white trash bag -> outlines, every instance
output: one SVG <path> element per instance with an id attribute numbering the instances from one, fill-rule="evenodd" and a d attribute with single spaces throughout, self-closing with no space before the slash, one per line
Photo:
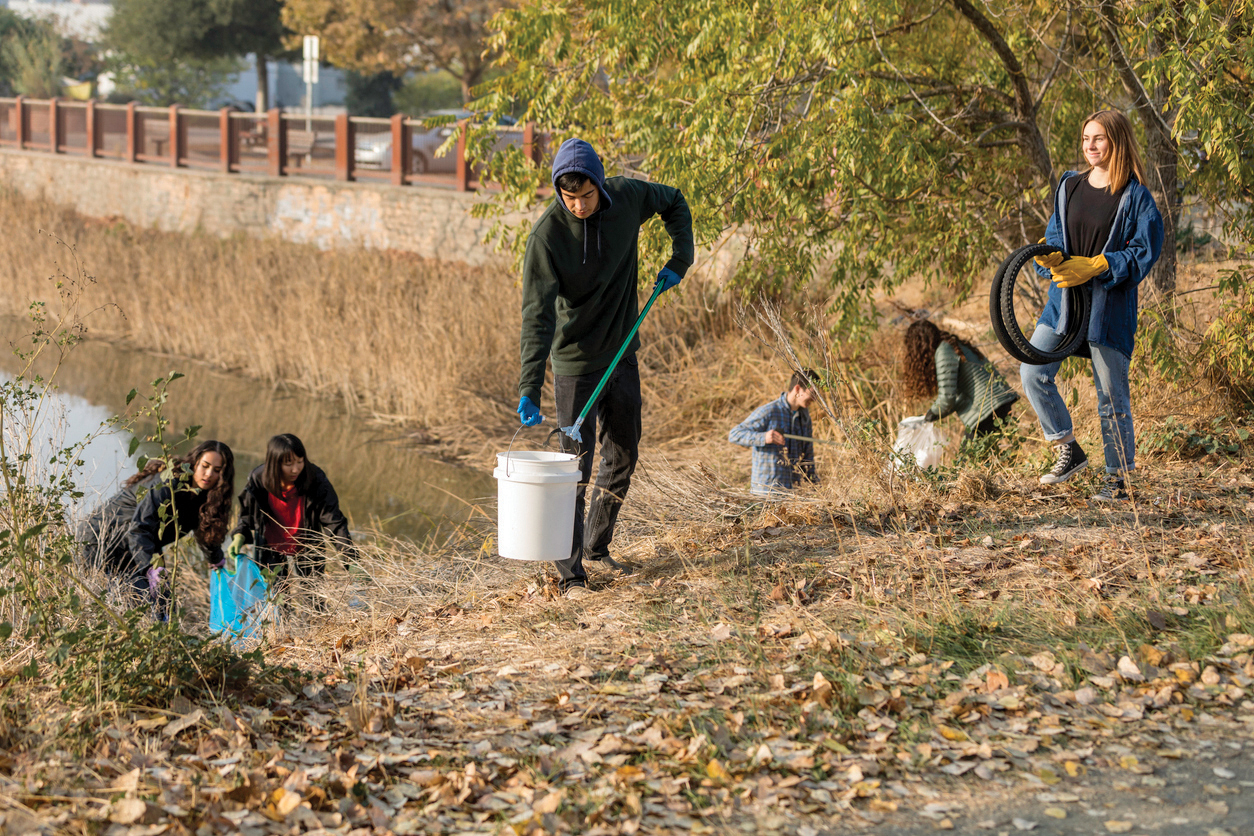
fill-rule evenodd
<path id="1" fill-rule="evenodd" d="M 926 422 L 923 416 L 905 418 L 899 424 L 897 440 L 893 448 L 892 467 L 897 470 L 905 470 L 911 461 L 922 470 L 941 465 L 944 449 L 948 441 L 947 435 L 941 430 L 937 428 L 935 422 Z"/>

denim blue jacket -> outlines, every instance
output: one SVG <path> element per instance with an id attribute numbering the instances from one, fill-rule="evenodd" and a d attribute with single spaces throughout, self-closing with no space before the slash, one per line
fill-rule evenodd
<path id="1" fill-rule="evenodd" d="M 1138 285 L 1159 257 L 1164 237 L 1164 224 L 1150 191 L 1133 177 L 1129 181 L 1117 209 L 1110 235 L 1102 251 L 1108 261 L 1108 270 L 1091 279 L 1093 302 L 1087 341 L 1112 348 L 1131 358 L 1133 352 L 1138 310 Z M 1046 242 L 1060 247 L 1064 253 L 1070 254 L 1066 221 L 1066 180 L 1080 173 L 1068 170 L 1060 178 L 1055 197 L 1055 209 L 1047 225 Z M 1066 326 L 1067 307 L 1063 290 L 1051 282 L 1047 304 L 1037 323 L 1064 333 Z M 1050 278 L 1050 271 L 1037 265 L 1035 270 L 1044 278 Z"/>

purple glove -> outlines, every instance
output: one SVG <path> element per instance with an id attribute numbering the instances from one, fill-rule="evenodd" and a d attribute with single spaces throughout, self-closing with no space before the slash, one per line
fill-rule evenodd
<path id="1" fill-rule="evenodd" d="M 210 569 L 221 569 L 225 567 L 226 563 L 226 555 L 219 551 L 219 560 L 216 562 L 207 562 Z"/>
<path id="2" fill-rule="evenodd" d="M 151 566 L 147 571 L 147 577 L 150 593 L 156 596 L 160 587 L 164 583 L 165 573 L 165 567 Z"/>

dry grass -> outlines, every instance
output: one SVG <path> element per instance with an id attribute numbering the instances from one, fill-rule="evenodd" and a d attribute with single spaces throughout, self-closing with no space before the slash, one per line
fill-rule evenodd
<path id="1" fill-rule="evenodd" d="M 1050 749 L 1078 744 L 1054 730 L 1063 704 L 1074 736 L 1112 725 L 1099 711 L 1140 699 L 1146 723 L 1119 726 L 1136 734 L 1186 733 L 1194 710 L 1228 720 L 1238 709 L 1230 692 L 1177 689 L 1158 707 L 1153 689 L 1120 681 L 1093 708 L 1076 704 L 1093 651 L 1166 665 L 1209 666 L 1228 633 L 1254 633 L 1253 473 L 1246 460 L 1179 450 L 1142 458 L 1129 504 L 1109 511 L 1086 501 L 1092 480 L 1049 489 L 1039 485 L 1040 447 L 1029 443 L 976 466 L 924 476 L 886 472 L 887 428 L 920 405 L 899 402 L 892 373 L 897 337 L 889 328 L 856 352 L 830 343 L 814 308 L 737 317 L 731 302 L 692 289 L 653 317 L 645 348 L 648 442 L 615 540 L 619 555 L 644 567 L 627 579 L 593 571 L 591 597 L 563 600 L 544 565 L 507 562 L 493 555 L 491 509 L 481 509 L 450 538 L 417 543 L 374 534 L 363 543 L 361 564 L 295 589 L 260 646 L 271 661 L 298 665 L 317 681 L 267 707 L 204 705 L 228 731 L 237 717 L 253 718 L 239 745 L 251 785 L 221 783 L 203 818 L 261 808 L 285 779 L 330 755 L 307 795 L 323 814 L 352 816 L 405 784 L 449 788 L 447 800 L 421 813 L 431 830 L 498 828 L 483 805 L 526 789 L 538 812 L 550 792 L 565 794 L 544 832 L 572 831 L 612 820 L 619 832 L 691 832 L 658 823 L 666 811 L 696 816 L 707 802 L 713 831 L 846 827 L 897 811 L 896 780 L 910 783 L 895 825 L 936 795 L 936 766 L 982 756 L 948 749 L 944 723 L 983 736 L 1017 776 L 1057 767 Z M 14 778 L 0 777 L 0 797 L 51 816 L 83 789 L 102 796 L 136 764 L 189 771 L 185 754 L 209 757 L 216 729 L 186 733 L 178 750 L 142 714 L 126 706 L 67 707 L 42 683 L 25 683 L 0 700 L 0 747 L 9 750 Z M 789 364 L 823 365 L 835 378 L 817 434 L 841 443 L 818 449 L 823 483 L 784 502 L 763 505 L 743 493 L 748 454 L 725 442 L 727 427 L 779 389 Z M 1159 431 L 1155 410 L 1184 405 L 1188 421 L 1212 422 L 1227 406 L 1200 374 L 1171 390 L 1141 357 L 1134 395 L 1140 433 Z M 496 445 L 509 424 L 514 366 L 490 369 L 501 395 L 465 399 L 502 429 L 484 440 Z M 199 573 L 183 573 L 179 595 L 189 631 L 204 629 L 207 594 Z M 595 759 L 569 754 L 577 744 L 648 735 L 659 745 Z M 1088 378 L 1076 376 L 1078 433 L 1090 445 L 1098 435 Z M 350 265 L 349 258 L 275 246 L 300 264 Z M 396 745 L 425 759 L 420 770 L 382 762 L 382 748 Z M 163 804 L 181 806 L 178 781 L 151 791 Z M 56 751 L 94 746 L 90 770 Z M 390 255 L 354 254 L 382 279 Z M 43 798 L 17 783 L 38 768 Z M 1042 749 L 1030 759 L 1019 747 L 1029 733 Z M 282 749 L 310 759 L 276 768 Z M 331 389 L 369 405 L 366 389 Z M 479 327 L 454 306 L 455 328 Z M 460 385 L 451 364 L 439 393 Z M 1048 676 L 1030 658 L 1049 652 Z"/>
<path id="2" fill-rule="evenodd" d="M 333 397 L 376 416 L 472 436 L 500 436 L 515 423 L 520 293 L 516 276 L 506 269 L 427 261 L 400 252 L 326 251 L 282 241 L 172 234 L 140 229 L 124 222 L 88 219 L 52 205 L 0 191 L 0 216 L 7 230 L 0 247 L 1 314 L 24 314 L 29 301 L 55 299 L 60 274 L 92 276 L 81 302 L 84 310 L 98 309 L 88 320 L 91 335 L 117 340 L 152 351 L 189 357 L 269 382 L 277 381 Z M 722 419 L 728 408 L 748 410 L 786 374 L 734 328 L 732 299 L 694 282 L 658 306 L 642 329 L 645 396 L 651 429 L 659 438 L 688 436 L 696 425 Z"/>

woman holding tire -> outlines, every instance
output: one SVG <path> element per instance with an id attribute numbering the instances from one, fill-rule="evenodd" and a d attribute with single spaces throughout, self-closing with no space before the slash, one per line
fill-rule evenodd
<path id="1" fill-rule="evenodd" d="M 1082 172 L 1067 171 L 1060 179 L 1044 242 L 1062 250 L 1036 257 L 1037 273 L 1052 281 L 1046 306 L 1037 323 L 1030 345 L 1044 351 L 1054 351 L 1068 332 L 1074 305 L 1065 290 L 1092 282 L 1087 334 L 1103 441 L 1106 480 L 1094 499 L 1101 501 L 1127 500 L 1124 475 L 1134 468 L 1135 448 L 1128 373 L 1137 323 L 1137 287 L 1159 257 L 1165 226 L 1145 181 L 1145 172 L 1129 120 L 1119 111 L 1099 111 L 1086 118 L 1082 125 L 1081 152 L 1089 168 Z M 1039 419 L 1046 439 L 1053 444 L 1058 455 L 1052 469 L 1039 479 L 1043 484 L 1063 483 L 1087 467 L 1088 458 L 1075 439 L 1072 420 L 1055 382 L 1061 362 L 1020 367 L 1024 390 Z"/>

